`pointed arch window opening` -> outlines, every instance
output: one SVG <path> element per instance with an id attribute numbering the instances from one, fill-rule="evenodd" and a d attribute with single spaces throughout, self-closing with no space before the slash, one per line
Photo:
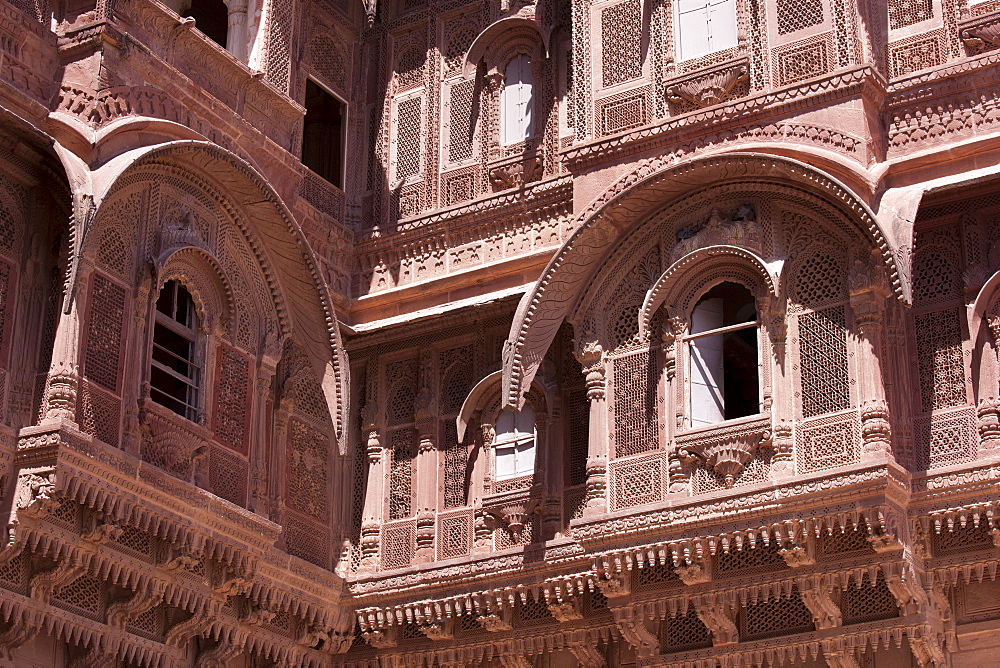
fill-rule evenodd
<path id="1" fill-rule="evenodd" d="M 535 469 L 536 445 L 535 412 L 529 405 L 525 405 L 520 411 L 505 410 L 498 415 L 495 426 L 494 451 L 496 476 L 496 480 L 507 480 L 532 475 Z"/>
<path id="2" fill-rule="evenodd" d="M 511 59 L 506 68 L 500 104 L 501 108 L 501 145 L 509 146 L 526 140 L 534 135 L 533 92 L 533 79 L 529 57 L 524 54 L 520 54 Z"/>
<path id="3" fill-rule="evenodd" d="M 188 290 L 177 280 L 166 281 L 161 289 L 156 303 L 150 374 L 150 399 L 193 422 L 198 422 L 200 416 L 199 405 L 199 385 L 202 372 L 198 347 L 198 317 L 194 302 Z"/>
<path id="4" fill-rule="evenodd" d="M 692 311 L 690 332 L 687 337 L 689 365 L 689 404 L 690 426 L 696 428 L 759 414 L 761 410 L 762 398 L 760 363 L 759 326 L 755 298 L 747 288 L 735 283 L 723 282 L 710 289 L 698 302 Z"/>

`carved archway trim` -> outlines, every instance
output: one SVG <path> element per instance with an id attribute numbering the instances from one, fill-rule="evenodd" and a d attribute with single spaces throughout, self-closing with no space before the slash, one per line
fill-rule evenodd
<path id="1" fill-rule="evenodd" d="M 174 167 L 183 171 L 196 183 L 209 184 L 220 199 L 219 203 L 243 231 L 268 278 L 269 288 L 274 295 L 281 325 L 288 333 L 292 331 L 306 352 L 319 378 L 338 438 L 341 455 L 344 451 L 343 433 L 348 411 L 348 365 L 330 295 L 318 268 L 318 263 L 303 233 L 279 195 L 251 165 L 231 152 L 212 143 L 190 140 L 179 140 L 134 150 L 113 159 L 92 173 L 90 181 L 95 188 L 91 202 L 95 210 L 129 176 L 150 168 Z M 91 214 L 81 232 L 86 238 L 92 218 Z"/>
<path id="2" fill-rule="evenodd" d="M 694 271 L 702 275 L 706 269 L 706 264 L 721 259 L 727 263 L 750 267 L 760 274 L 768 292 L 775 300 L 778 294 L 781 263 L 772 263 L 772 267 L 756 254 L 749 250 L 727 245 L 715 245 L 695 250 L 680 258 L 664 271 L 647 293 L 639 312 L 638 319 L 640 336 L 644 339 L 648 338 L 652 319 L 657 310 L 665 303 L 673 303 L 686 284 L 682 279 Z"/>
<path id="3" fill-rule="evenodd" d="M 507 32 L 526 28 L 536 33 L 542 47 L 542 57 L 548 57 L 549 51 L 549 32 L 543 30 L 536 21 L 522 17 L 509 17 L 498 20 L 486 27 L 473 41 L 465 55 L 464 73 L 467 77 L 472 74 L 489 49 L 500 35 Z"/>
<path id="4" fill-rule="evenodd" d="M 525 294 L 518 306 L 504 350 L 503 380 L 505 405 L 518 407 L 559 327 L 582 291 L 603 264 L 603 259 L 634 230 L 641 221 L 680 198 L 721 183 L 732 182 L 750 182 L 756 184 L 778 184 L 820 196 L 861 230 L 882 256 L 895 294 L 901 300 L 905 298 L 893 249 L 871 210 L 857 195 L 835 179 L 804 163 L 784 157 L 754 153 L 726 153 L 691 160 L 685 163 L 665 166 L 659 158 L 643 162 L 632 172 L 619 179 L 580 214 L 577 229 L 554 255 L 531 291 Z"/>
<path id="5" fill-rule="evenodd" d="M 157 263 L 158 271 L 154 288 L 157 293 L 167 281 L 176 279 L 183 283 L 194 300 L 203 317 L 219 320 L 224 328 L 228 328 L 234 320 L 233 315 L 236 311 L 231 285 L 218 261 L 205 249 L 195 246 L 183 246 L 172 250 L 160 258 Z"/>

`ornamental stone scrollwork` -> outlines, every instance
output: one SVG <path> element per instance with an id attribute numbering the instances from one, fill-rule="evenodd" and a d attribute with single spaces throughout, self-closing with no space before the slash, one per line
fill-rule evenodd
<path id="1" fill-rule="evenodd" d="M 597 581 L 597 585 L 603 595 L 609 599 L 622 598 L 631 594 L 631 588 L 629 578 L 623 575 L 619 574 Z"/>
<path id="2" fill-rule="evenodd" d="M 88 519 L 88 526 L 81 535 L 81 540 L 92 543 L 96 545 L 105 543 L 111 540 L 114 540 L 121 536 L 123 529 L 111 518 L 102 513 L 92 513 Z"/>
<path id="3" fill-rule="evenodd" d="M 36 611 L 27 611 L 12 619 L 7 630 L 0 634 L 0 658 L 11 661 L 15 650 L 31 640 L 41 631 L 43 619 L 41 613 Z"/>
<path id="4" fill-rule="evenodd" d="M 571 600 L 559 602 L 554 601 L 549 603 L 547 607 L 550 612 L 555 619 L 561 622 L 568 622 L 577 621 L 583 619 L 583 615 L 581 607 L 581 599 L 575 598 Z"/>
<path id="5" fill-rule="evenodd" d="M 543 166 L 540 156 L 530 156 L 522 160 L 497 166 L 489 170 L 489 180 L 494 192 L 498 192 L 514 188 L 518 188 L 541 179 L 543 174 Z"/>
<path id="6" fill-rule="evenodd" d="M 54 592 L 80 577 L 86 570 L 83 564 L 73 559 L 67 558 L 57 564 L 53 569 L 36 574 L 30 581 L 30 592 L 31 598 L 47 604 Z"/>
<path id="7" fill-rule="evenodd" d="M 593 643 L 587 643 L 580 642 L 571 644 L 567 647 L 582 668 L 603 668 L 607 665 L 604 657 Z"/>
<path id="8" fill-rule="evenodd" d="M 500 662 L 503 668 L 532 668 L 534 664 L 526 657 L 521 654 L 504 653 L 499 655 Z"/>
<path id="9" fill-rule="evenodd" d="M 382 630 L 374 630 L 363 632 L 362 636 L 367 643 L 372 647 L 376 649 L 390 649 L 398 646 L 395 627 Z"/>
<path id="10" fill-rule="evenodd" d="M 450 620 L 438 623 L 424 624 L 419 627 L 421 632 L 428 638 L 432 640 L 441 641 L 454 639 L 454 620 Z"/>
<path id="11" fill-rule="evenodd" d="M 641 618 L 624 617 L 616 620 L 616 624 L 623 637 L 635 650 L 637 655 L 642 658 L 652 657 L 659 654 L 659 641 L 655 634 L 650 632 Z"/>
<path id="12" fill-rule="evenodd" d="M 817 630 L 833 628 L 842 626 L 842 614 L 840 608 L 833 598 L 833 587 L 819 582 L 814 582 L 811 587 L 799 586 L 799 593 L 802 600 L 812 615 Z"/>
<path id="13" fill-rule="evenodd" d="M 494 633 L 512 630 L 512 626 L 509 619 L 509 613 L 503 611 L 499 613 L 495 612 L 481 615 L 476 618 L 479 624 L 486 630 Z"/>
<path id="14" fill-rule="evenodd" d="M 107 613 L 107 624 L 114 628 L 123 629 L 130 620 L 150 610 L 162 601 L 165 588 L 164 582 L 152 580 L 145 586 L 138 589 L 129 599 L 109 605 Z"/>
<path id="15" fill-rule="evenodd" d="M 679 579 L 686 585 L 690 586 L 699 584 L 703 584 L 711 581 L 711 572 L 710 557 L 704 554 L 700 559 L 696 558 L 688 561 L 683 565 L 676 566 L 674 570 Z"/>
<path id="16" fill-rule="evenodd" d="M 23 468 L 18 475 L 13 501 L 11 517 L 8 529 L 12 531 L 18 525 L 20 517 L 31 517 L 40 518 L 44 517 L 56 508 L 59 502 L 56 496 L 56 471 L 51 467 Z"/>
<path id="17" fill-rule="evenodd" d="M 721 478 L 726 488 L 732 488 L 739 476 L 761 448 L 770 448 L 772 441 L 771 433 L 768 429 L 769 420 L 764 419 L 732 427 L 716 428 L 683 435 L 677 438 L 677 456 L 680 461 L 690 466 L 702 465 Z"/>
<path id="18" fill-rule="evenodd" d="M 702 108 L 728 101 L 732 92 L 739 86 L 749 82 L 749 70 L 747 61 L 743 60 L 724 64 L 718 67 L 678 81 L 667 87 L 666 92 L 669 101 L 682 106 L 686 103 Z"/>
<path id="19" fill-rule="evenodd" d="M 505 494 L 484 502 L 483 507 L 485 511 L 493 516 L 507 528 L 516 540 L 521 540 L 526 520 L 540 507 L 538 498 L 525 497 L 523 492 L 518 492 L 516 498 L 503 498 L 510 496 Z"/>
<path id="20" fill-rule="evenodd" d="M 671 264 L 694 251 L 711 246 L 734 246 L 748 249 L 760 254 L 763 234 L 760 225 L 757 221 L 754 206 L 748 202 L 743 204 L 734 212 L 728 215 L 715 208 L 711 211 L 707 220 L 699 227 L 681 229 L 676 231 L 677 242 L 671 253 L 670 260 Z"/>
<path id="21" fill-rule="evenodd" d="M 959 23 L 959 36 L 969 56 L 976 55 L 1000 48 L 1000 12 L 994 12 L 969 20 Z"/>
<path id="22" fill-rule="evenodd" d="M 789 543 L 779 549 L 779 553 L 787 565 L 791 568 L 798 568 L 815 565 L 816 562 L 813 541 L 807 540 L 803 544 Z"/>
<path id="23" fill-rule="evenodd" d="M 713 646 L 721 646 L 739 642 L 738 628 L 726 608 L 725 604 L 711 604 L 702 601 L 695 603 L 695 611 L 698 617 L 709 630 L 712 636 Z"/>

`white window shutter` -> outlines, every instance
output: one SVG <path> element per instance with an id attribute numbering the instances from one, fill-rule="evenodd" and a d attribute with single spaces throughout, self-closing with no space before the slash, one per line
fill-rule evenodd
<path id="1" fill-rule="evenodd" d="M 696 427 L 725 421 L 724 385 L 723 334 L 694 339 L 690 344 L 690 372 L 691 376 L 689 385 L 691 417 L 691 426 Z M 723 325 L 723 299 L 717 298 L 702 300 L 692 313 L 692 333 L 705 332 Z"/>
<path id="2" fill-rule="evenodd" d="M 495 447 L 496 475 L 497 479 L 505 479 L 517 476 L 517 455 L 515 446 L 511 444 L 509 445 L 499 446 Z"/>
<path id="3" fill-rule="evenodd" d="M 709 0 L 708 11 L 711 45 L 711 51 L 717 51 L 731 48 L 738 45 L 737 11 L 736 0 Z"/>
<path id="4" fill-rule="evenodd" d="M 679 54 L 678 59 L 682 61 L 696 58 L 713 50 L 711 45 L 708 5 L 707 0 L 680 0 L 677 4 L 677 46 Z"/>
<path id="5" fill-rule="evenodd" d="M 522 54 L 515 57 L 509 62 L 505 71 L 504 86 L 501 92 L 501 143 L 506 146 L 525 140 L 533 134 L 533 116 L 532 111 L 533 81 L 528 57 Z"/>

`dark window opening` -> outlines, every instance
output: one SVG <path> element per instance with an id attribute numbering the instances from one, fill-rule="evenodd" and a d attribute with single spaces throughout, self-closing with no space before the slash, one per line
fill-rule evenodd
<path id="1" fill-rule="evenodd" d="M 307 78 L 305 102 L 306 113 L 303 128 L 302 163 L 325 180 L 339 188 L 343 188 L 343 139 L 346 116 L 346 105 L 314 82 Z"/>
<path id="2" fill-rule="evenodd" d="M 153 345 L 150 374 L 150 396 L 153 401 L 192 421 L 198 421 L 198 383 L 200 372 L 196 351 L 197 325 L 194 303 L 188 291 L 177 281 L 169 281 L 162 288 L 157 301 L 153 337 Z"/>
<path id="3" fill-rule="evenodd" d="M 195 27 L 212 40 L 224 48 L 227 48 L 228 26 L 228 8 L 223 0 L 193 0 L 189 9 L 183 12 L 182 16 L 195 19 Z"/>
<path id="4" fill-rule="evenodd" d="M 755 299 L 748 289 L 736 283 L 724 282 L 711 289 L 699 300 L 692 313 L 689 348 L 690 356 L 690 394 L 691 422 L 693 427 L 754 415 L 760 412 L 759 356 L 758 349 L 758 326 Z"/>

